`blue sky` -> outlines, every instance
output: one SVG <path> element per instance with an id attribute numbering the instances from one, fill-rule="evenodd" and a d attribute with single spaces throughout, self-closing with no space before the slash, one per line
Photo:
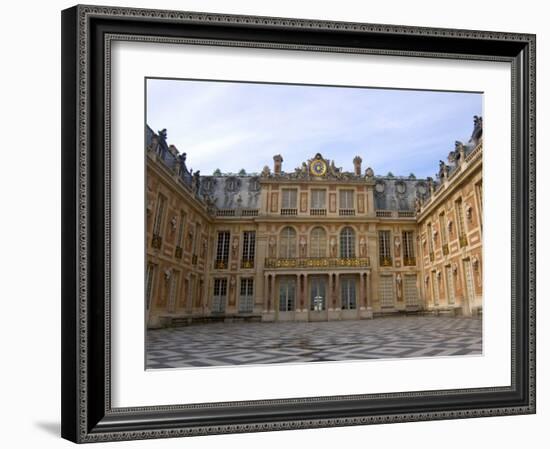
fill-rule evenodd
<path id="1" fill-rule="evenodd" d="M 148 79 L 147 84 L 147 122 L 155 132 L 167 128 L 168 143 L 175 145 L 180 152 L 186 152 L 188 167 L 207 175 L 219 168 L 224 172 L 237 172 L 243 168 L 248 172 L 260 172 L 265 165 L 272 167 L 274 154 L 283 155 L 283 171 L 292 171 L 318 152 L 346 171 L 352 171 L 354 156 L 359 155 L 363 160 L 363 172 L 369 165 L 377 175 L 385 175 L 390 171 L 395 175 L 407 176 L 412 172 L 418 177 L 434 176 L 440 159 L 445 160 L 456 140 L 467 141 L 473 129 L 473 115 L 482 115 L 482 94 L 449 92 L 309 86 L 249 83 Z"/>

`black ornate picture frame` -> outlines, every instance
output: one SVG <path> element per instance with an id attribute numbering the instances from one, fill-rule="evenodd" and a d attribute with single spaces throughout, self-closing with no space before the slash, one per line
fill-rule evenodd
<path id="1" fill-rule="evenodd" d="M 535 35 L 501 32 L 477 31 L 247 16 L 242 16 L 78 5 L 62 12 L 62 437 L 75 442 L 92 442 L 371 424 L 535 413 Z M 255 48 L 350 53 L 507 62 L 511 68 L 512 204 L 511 367 L 511 386 L 466 389 L 311 397 L 236 402 L 159 405 L 131 408 L 113 408 L 111 404 L 111 264 L 110 138 L 111 134 L 110 97 L 111 43 L 118 40 L 164 43 L 186 43 Z"/>

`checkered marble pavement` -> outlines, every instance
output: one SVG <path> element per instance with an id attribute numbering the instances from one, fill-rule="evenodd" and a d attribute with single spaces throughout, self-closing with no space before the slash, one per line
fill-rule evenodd
<path id="1" fill-rule="evenodd" d="M 229 365 L 293 363 L 373 359 L 471 355 L 482 355 L 482 321 L 476 318 L 423 316 L 381 317 L 373 320 L 318 322 L 232 323 L 199 324 L 183 327 L 147 331 L 146 353 L 148 369 L 186 367 L 199 367 Z"/>

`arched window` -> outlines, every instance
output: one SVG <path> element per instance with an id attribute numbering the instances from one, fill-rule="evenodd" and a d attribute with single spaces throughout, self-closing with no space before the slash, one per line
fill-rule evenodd
<path id="1" fill-rule="evenodd" d="M 279 258 L 296 258 L 296 232 L 293 228 L 289 227 L 285 227 L 281 232 L 280 238 L 279 253 Z"/>
<path id="2" fill-rule="evenodd" d="M 311 232 L 310 257 L 317 258 L 326 257 L 326 234 L 325 230 L 321 227 L 315 227 Z"/>
<path id="3" fill-rule="evenodd" d="M 345 227 L 340 234 L 340 258 L 355 258 L 355 235 L 354 230 L 350 227 Z"/>

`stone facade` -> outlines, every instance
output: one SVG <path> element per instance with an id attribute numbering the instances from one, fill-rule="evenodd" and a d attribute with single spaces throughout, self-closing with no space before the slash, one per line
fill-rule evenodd
<path id="1" fill-rule="evenodd" d="M 376 175 L 370 166 L 363 171 L 361 157 L 354 157 L 354 172 L 344 172 L 331 160 L 317 154 L 292 171 L 285 173 L 283 155 L 274 155 L 272 169 L 266 165 L 259 174 L 215 174 L 206 177 L 187 170 L 186 155 L 166 143 L 166 130 L 155 133 L 147 126 L 147 254 L 145 290 L 148 327 L 154 327 L 220 320 L 281 321 L 314 321 L 371 318 L 384 314 L 404 312 L 424 312 L 462 314 L 480 313 L 482 305 L 482 219 L 481 210 L 482 120 L 476 116 L 474 131 L 468 144 L 457 142 L 445 165 L 441 160 L 438 179 Z"/>

